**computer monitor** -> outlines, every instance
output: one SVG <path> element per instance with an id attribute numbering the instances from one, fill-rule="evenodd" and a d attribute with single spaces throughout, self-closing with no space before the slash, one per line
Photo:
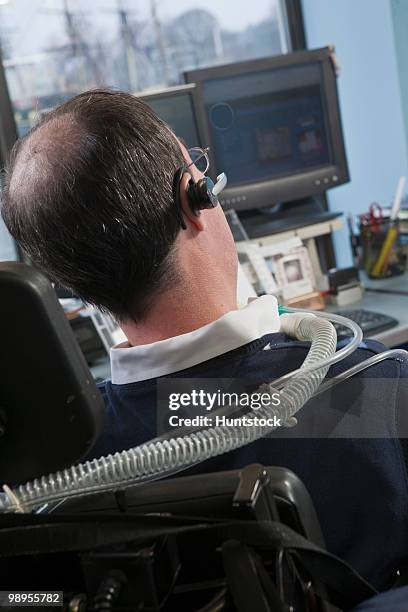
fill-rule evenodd
<path id="1" fill-rule="evenodd" d="M 192 95 L 195 89 L 195 85 L 185 85 L 178 87 L 173 87 L 151 93 L 140 94 L 139 97 L 150 106 L 155 113 L 170 126 L 178 137 L 182 138 L 188 147 L 200 146 L 200 139 L 195 115 Z"/>
<path id="2" fill-rule="evenodd" d="M 318 194 L 348 181 L 349 177 L 343 139 L 336 81 L 335 69 L 329 48 L 298 52 L 281 56 L 185 72 L 186 82 L 195 83 L 194 100 L 198 122 L 204 145 L 210 146 L 213 175 L 224 171 L 228 178 L 228 185 L 221 198 L 221 203 L 239 210 L 268 207 L 279 203 L 297 200 Z"/>

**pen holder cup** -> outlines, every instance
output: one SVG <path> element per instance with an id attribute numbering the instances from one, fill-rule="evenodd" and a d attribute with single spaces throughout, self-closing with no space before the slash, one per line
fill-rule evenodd
<path id="1" fill-rule="evenodd" d="M 360 238 L 362 249 L 362 254 L 363 266 L 369 277 L 375 279 L 386 278 L 399 275 L 404 273 L 406 269 L 406 254 L 401 239 L 399 221 L 382 220 L 372 224 L 360 224 Z"/>

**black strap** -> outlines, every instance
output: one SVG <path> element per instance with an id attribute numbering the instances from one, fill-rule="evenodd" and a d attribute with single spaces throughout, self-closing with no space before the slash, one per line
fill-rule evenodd
<path id="1" fill-rule="evenodd" d="M 281 612 L 285 612 L 279 595 L 269 576 L 265 577 L 265 573 L 260 574 L 260 565 L 253 552 L 246 546 L 236 540 L 229 540 L 223 544 L 222 549 L 224 566 L 228 587 L 231 593 L 236 608 L 238 612 Z"/>
<path id="2" fill-rule="evenodd" d="M 241 542 L 259 549 L 271 547 L 282 548 L 286 550 L 296 552 L 307 570 L 314 579 L 323 582 L 329 590 L 334 604 L 344 608 L 352 607 L 376 594 L 376 590 L 349 565 L 334 555 L 320 548 L 288 527 L 280 523 L 270 522 L 246 524 L 248 529 L 242 533 Z M 239 531 L 239 526 L 232 526 L 228 531 Z"/>
<path id="3" fill-rule="evenodd" d="M 72 551 L 82 551 L 118 543 L 135 542 L 167 535 L 208 534 L 216 538 L 221 546 L 228 540 L 233 539 L 256 549 L 273 550 L 284 549 L 290 552 L 296 552 L 307 570 L 313 578 L 324 583 L 328 588 L 335 604 L 347 609 L 352 607 L 376 594 L 376 590 L 348 564 L 330 553 L 322 549 L 281 523 L 269 521 L 260 522 L 244 521 L 214 521 L 191 519 L 180 517 L 160 517 L 129 515 L 74 517 L 48 516 L 41 517 L 30 517 L 25 522 L 21 518 L 21 526 L 0 528 L 0 556 L 5 557 L 26 554 Z"/>

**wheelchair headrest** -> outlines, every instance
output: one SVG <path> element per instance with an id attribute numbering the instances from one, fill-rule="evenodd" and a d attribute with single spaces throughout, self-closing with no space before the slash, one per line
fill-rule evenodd
<path id="1" fill-rule="evenodd" d="M 104 408 L 102 399 L 60 305 L 50 282 L 35 268 L 21 263 L 5 262 L 0 264 L 0 330 L 1 352 L 0 407 L 0 483 L 15 483 L 25 481 L 70 465 L 79 460 L 89 451 L 102 428 Z"/>

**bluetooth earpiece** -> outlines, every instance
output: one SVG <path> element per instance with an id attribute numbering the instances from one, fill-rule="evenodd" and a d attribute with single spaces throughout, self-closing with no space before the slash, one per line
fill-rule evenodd
<path id="1" fill-rule="evenodd" d="M 193 178 L 190 179 L 188 184 L 187 193 L 189 204 L 192 211 L 195 215 L 198 215 L 200 210 L 215 208 L 218 204 L 218 196 L 225 187 L 227 183 L 227 178 L 224 172 L 217 177 L 216 185 L 210 177 L 204 177 L 195 182 Z"/>
<path id="2" fill-rule="evenodd" d="M 199 215 L 200 210 L 215 208 L 219 204 L 218 197 L 227 184 L 227 178 L 225 172 L 217 176 L 217 180 L 215 184 L 211 178 L 206 176 L 195 182 L 193 178 L 190 178 L 187 189 L 187 196 L 189 207 L 195 216 Z M 175 176 L 173 187 L 173 197 L 179 211 L 180 217 L 180 222 L 183 229 L 187 229 L 182 214 L 180 199 L 180 185 L 181 179 L 184 173 L 184 168 L 178 170 Z"/>

